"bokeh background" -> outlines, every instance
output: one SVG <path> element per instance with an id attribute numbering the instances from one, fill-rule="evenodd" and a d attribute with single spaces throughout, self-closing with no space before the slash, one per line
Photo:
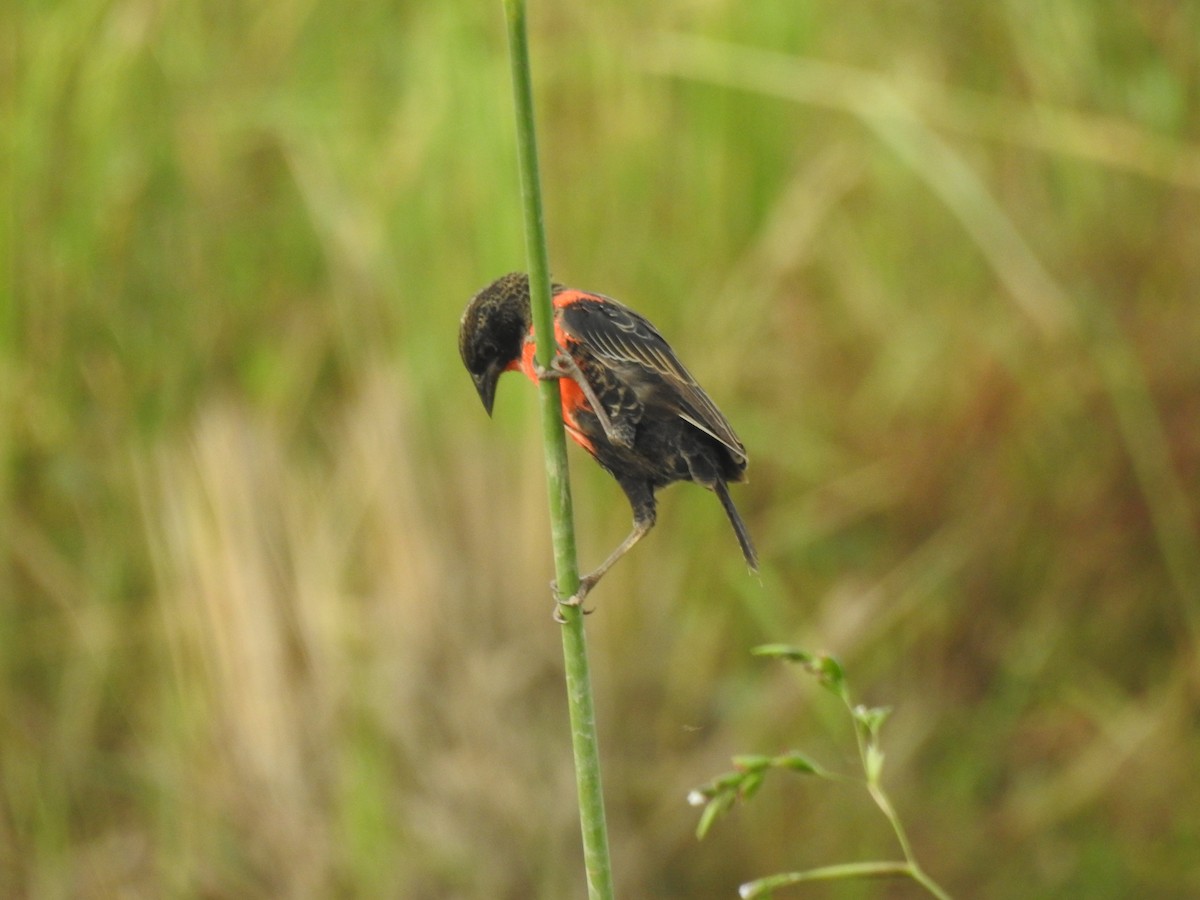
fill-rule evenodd
<path id="1" fill-rule="evenodd" d="M 795 669 L 749 656 L 756 643 L 783 641 L 839 655 L 862 701 L 888 706 L 885 779 L 925 868 L 959 898 L 1200 897 L 1200 7 L 1176 2 L 610 2 L 533 3 L 531 27 L 551 261 L 557 279 L 620 297 L 654 320 L 735 424 L 751 453 L 750 483 L 734 490 L 763 556 L 761 578 L 749 577 L 714 497 L 687 485 L 664 493 L 658 528 L 601 586 L 589 628 L 615 867 L 622 897 L 731 898 L 742 881 L 783 870 L 898 855 L 887 826 L 859 787 L 777 776 L 697 843 L 686 792 L 726 768 L 732 753 L 802 749 L 836 771 L 857 771 L 848 720 Z M 0 453 L 0 895 L 14 897 L 245 897 L 554 898 L 584 895 L 557 629 L 550 619 L 550 550 L 534 391 L 506 378 L 489 422 L 456 355 L 457 317 L 475 290 L 524 261 L 501 3 L 68 0 L 6 4 L 0 48 L 4 187 Z M 614 482 L 571 450 L 582 565 L 593 565 L 627 531 L 629 511 Z M 917 897 L 913 885 L 876 883 L 796 892 L 798 896 Z"/>

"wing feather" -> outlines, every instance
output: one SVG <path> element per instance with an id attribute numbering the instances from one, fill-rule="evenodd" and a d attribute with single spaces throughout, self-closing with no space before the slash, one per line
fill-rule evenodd
<path id="1" fill-rule="evenodd" d="M 561 326 L 569 334 L 584 342 L 603 360 L 612 363 L 637 365 L 673 389 L 679 401 L 679 416 L 724 445 L 740 460 L 746 461 L 746 451 L 728 421 L 676 356 L 667 342 L 647 319 L 617 301 L 602 295 L 577 295 L 571 302 L 559 305 Z"/>

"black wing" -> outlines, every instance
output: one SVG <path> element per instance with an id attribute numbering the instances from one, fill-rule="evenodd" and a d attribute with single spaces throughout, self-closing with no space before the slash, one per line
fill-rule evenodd
<path id="1" fill-rule="evenodd" d="M 680 403 L 679 416 L 723 444 L 740 461 L 747 461 L 746 451 L 727 420 L 675 355 L 671 347 L 648 320 L 617 301 L 597 294 L 597 300 L 581 299 L 560 308 L 560 322 L 565 331 L 586 344 L 597 357 L 606 362 L 638 366 L 651 376 L 656 376 L 674 391 Z"/>

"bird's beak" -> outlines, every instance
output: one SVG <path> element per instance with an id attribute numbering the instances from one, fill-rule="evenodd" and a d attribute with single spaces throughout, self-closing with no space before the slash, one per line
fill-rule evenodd
<path id="1" fill-rule="evenodd" d="M 496 367 L 490 367 L 483 372 L 471 375 L 485 410 L 490 417 L 492 413 L 497 383 L 502 370 Z"/>

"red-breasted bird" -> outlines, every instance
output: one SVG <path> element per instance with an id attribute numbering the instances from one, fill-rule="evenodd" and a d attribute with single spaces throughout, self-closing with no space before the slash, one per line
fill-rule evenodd
<path id="1" fill-rule="evenodd" d="M 713 490 L 721 501 L 749 566 L 757 570 L 757 557 L 746 528 L 729 495 L 726 483 L 742 481 L 748 460 L 746 450 L 727 420 L 680 362 L 667 342 L 647 319 L 608 296 L 552 285 L 556 353 L 551 370 L 542 370 L 536 362 L 527 274 L 511 272 L 489 285 L 472 299 L 460 321 L 459 350 L 487 413 L 491 415 L 498 378 L 506 371 L 521 371 L 534 381 L 549 377 L 561 379 L 562 414 L 567 433 L 619 482 L 633 509 L 633 530 L 596 570 L 582 578 L 579 590 L 567 603 L 579 603 L 607 571 L 653 527 L 656 517 L 655 491 L 675 481 L 691 481 Z"/>

